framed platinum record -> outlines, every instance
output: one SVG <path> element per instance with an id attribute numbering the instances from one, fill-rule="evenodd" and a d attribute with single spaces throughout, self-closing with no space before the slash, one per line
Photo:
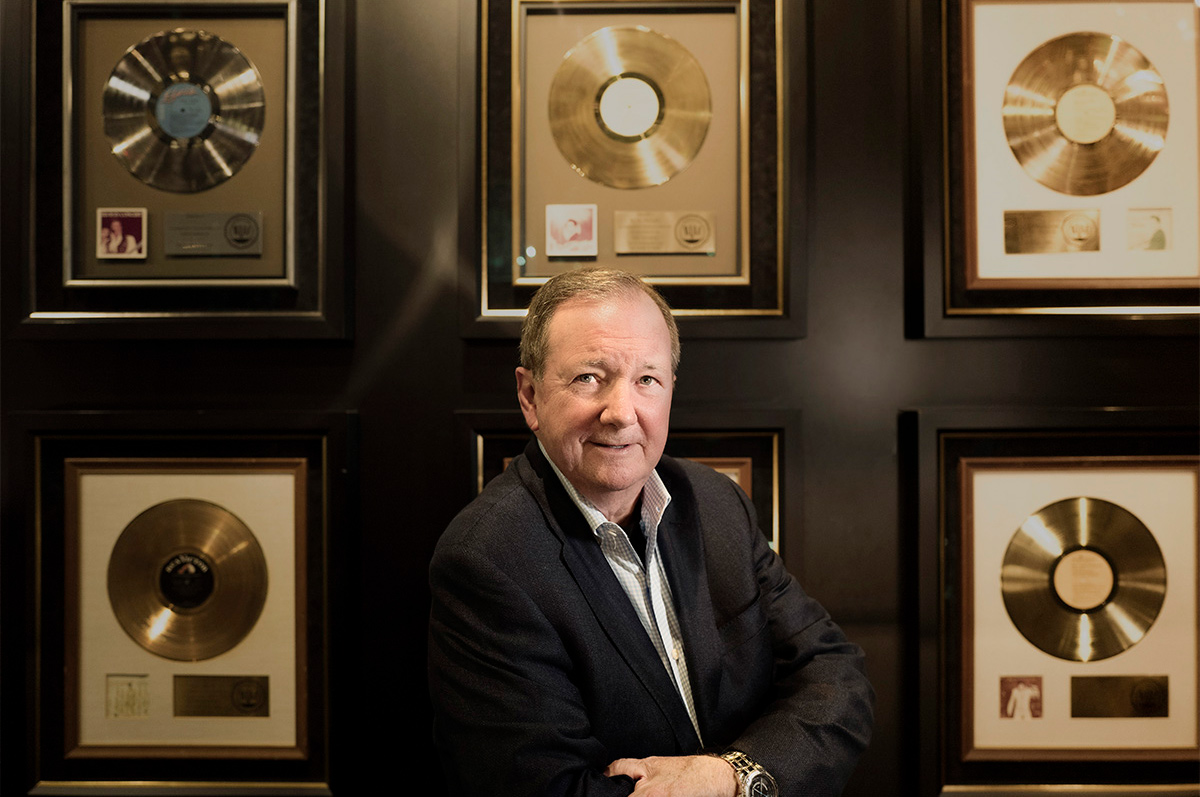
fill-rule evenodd
<path id="1" fill-rule="evenodd" d="M 338 336 L 343 315 L 340 258 L 325 256 L 340 249 L 340 165 L 334 158 L 341 138 L 340 91 L 327 90 L 342 74 L 341 26 L 317 0 L 248 0 L 219 2 L 67 0 L 59 6 L 39 5 L 34 22 L 37 62 L 33 77 L 36 101 L 36 224 L 26 322 L 52 322 L 57 329 L 92 321 L 134 321 L 174 335 L 204 319 L 222 318 L 227 335 L 253 335 L 250 326 L 227 328 L 229 319 L 242 318 L 277 335 L 289 321 L 300 335 Z"/>

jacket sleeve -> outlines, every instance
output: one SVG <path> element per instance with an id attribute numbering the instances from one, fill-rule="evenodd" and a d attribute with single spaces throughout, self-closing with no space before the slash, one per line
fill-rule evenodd
<path id="1" fill-rule="evenodd" d="M 767 701 L 729 747 L 744 752 L 768 770 L 777 780 L 782 797 L 839 795 L 870 738 L 873 719 L 874 693 L 864 673 L 864 655 L 860 648 L 849 641 L 820 604 L 806 594 L 758 529 L 750 500 L 738 491 L 749 521 L 751 555 L 758 586 L 759 602 L 764 609 L 773 653 L 773 686 Z"/>
<path id="2" fill-rule="evenodd" d="M 633 782 L 628 777 L 607 778 L 601 772 L 613 759 L 592 733 L 580 693 L 570 677 L 571 662 L 559 636 L 533 600 L 493 558 L 464 544 L 440 545 L 430 569 L 432 600 L 429 640 L 429 686 L 434 709 L 434 737 L 448 780 L 447 794 L 464 796 L 529 797 L 536 795 L 611 797 L 630 794 Z"/>

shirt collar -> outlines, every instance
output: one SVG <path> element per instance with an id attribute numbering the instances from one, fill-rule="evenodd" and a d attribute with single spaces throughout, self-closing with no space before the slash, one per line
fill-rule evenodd
<path id="1" fill-rule="evenodd" d="M 670 495 L 656 470 L 652 470 L 642 492 L 641 513 L 640 521 L 646 534 L 656 530 L 671 499 Z M 611 523 L 601 511 L 575 488 L 550 457 L 539 439 L 538 445 L 542 453 L 573 502 L 581 512 L 594 534 L 598 535 L 603 525 Z"/>

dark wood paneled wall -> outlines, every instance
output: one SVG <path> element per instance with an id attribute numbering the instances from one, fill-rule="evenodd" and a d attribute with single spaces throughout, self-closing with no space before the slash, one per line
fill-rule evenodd
<path id="1" fill-rule="evenodd" d="M 36 341 L 7 334 L 3 342 L 2 406 L 6 413 L 43 410 L 355 410 L 360 415 L 359 484 L 350 512 L 332 523 L 354 558 L 330 629 L 337 649 L 330 684 L 333 713 L 333 782 L 335 794 L 373 794 L 381 780 L 397 791 L 437 790 L 425 688 L 426 566 L 439 532 L 468 498 L 468 457 L 454 411 L 514 408 L 512 339 L 464 339 L 459 324 L 460 293 L 477 255 L 459 248 L 475 218 L 471 197 L 461 190 L 474 179 L 473 60 L 474 3 L 463 2 L 359 2 L 354 13 L 348 148 L 354 327 L 352 341 L 105 340 Z M 792 96 L 809 106 L 809 138 L 794 141 L 791 154 L 807 167 L 805 240 L 795 243 L 794 260 L 807 266 L 806 337 L 793 340 L 686 340 L 675 408 L 680 412 L 724 413 L 735 426 L 742 411 L 799 411 L 801 445 L 783 548 L 789 566 L 864 648 L 879 696 L 876 737 L 847 793 L 858 795 L 909 794 L 918 757 L 914 673 L 905 665 L 914 642 L 910 594 L 916 532 L 901 522 L 897 416 L 902 407 L 1196 406 L 1199 386 L 1195 337 L 909 339 L 905 324 L 906 214 L 918 197 L 908 179 L 909 4 L 901 0 L 813 0 L 792 28 L 807 39 L 808 85 L 793 86 Z M 5 704 L 3 793 L 22 793 L 22 733 Z M 33 497 L 13 490 L 4 494 L 4 554 L 25 550 L 9 536 L 22 531 Z M 22 86 L 4 82 L 5 194 L 14 173 L 13 112 L 20 116 Z M 21 567 L 5 563 L 6 620 L 22 617 Z M 7 635 L 3 679 L 23 678 L 24 655 Z M 2 288 L 12 296 L 21 264 L 5 249 Z M 4 62 L 19 56 L 6 33 Z M 22 2 L 5 0 L 10 20 Z M 5 485 L 27 483 L 9 472 Z"/>

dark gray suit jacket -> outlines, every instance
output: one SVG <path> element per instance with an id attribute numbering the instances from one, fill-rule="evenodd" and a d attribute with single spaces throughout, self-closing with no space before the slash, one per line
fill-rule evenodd
<path id="1" fill-rule="evenodd" d="M 431 566 L 432 606 L 429 645 L 429 681 L 435 716 L 434 733 L 451 794 L 473 797 L 553 795 L 626 795 L 633 789 L 629 778 L 606 778 L 600 773 L 614 758 L 693 754 L 702 750 L 683 702 L 593 536 L 534 441 L 451 524 L 439 542 Z M 663 457 L 657 469 L 673 499 L 660 523 L 659 544 L 679 617 L 696 710 L 706 750 L 739 749 L 769 769 L 785 796 L 839 794 L 871 732 L 873 695 L 862 669 L 862 653 L 788 574 L 757 527 L 750 501 L 728 478 L 695 463 Z"/>

